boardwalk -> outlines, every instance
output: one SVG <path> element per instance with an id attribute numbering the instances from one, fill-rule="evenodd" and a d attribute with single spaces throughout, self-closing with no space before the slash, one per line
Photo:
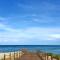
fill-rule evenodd
<path id="1" fill-rule="evenodd" d="M 22 56 L 20 60 L 42 60 L 35 54 L 26 54 L 22 55 Z"/>
<path id="2" fill-rule="evenodd" d="M 59 59 L 57 55 L 57 57 L 52 57 L 52 55 L 49 55 L 42 52 L 35 52 L 37 53 L 26 51 L 28 50 L 23 50 L 16 52 L 14 52 L 10 53 L 12 52 L 3 54 L 0 55 L 0 60 L 60 60 L 60 57 Z"/>

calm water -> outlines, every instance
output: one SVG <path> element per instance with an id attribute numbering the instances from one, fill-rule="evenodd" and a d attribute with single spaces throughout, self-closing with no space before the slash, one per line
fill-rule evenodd
<path id="1" fill-rule="evenodd" d="M 4 52 L 17 51 L 23 49 L 21 48 L 26 48 L 31 51 L 40 50 L 41 50 L 45 52 L 55 53 L 56 54 L 60 54 L 60 45 L 0 45 L 0 52 Z"/>

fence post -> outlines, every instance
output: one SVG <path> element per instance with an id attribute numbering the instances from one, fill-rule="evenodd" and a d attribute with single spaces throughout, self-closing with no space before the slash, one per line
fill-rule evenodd
<path id="1" fill-rule="evenodd" d="M 48 60 L 48 52 L 47 54 L 47 60 Z"/>
<path id="2" fill-rule="evenodd" d="M 4 60 L 5 60 L 5 53 L 4 55 Z"/>
<path id="3" fill-rule="evenodd" d="M 16 52 L 16 59 L 18 60 L 18 52 Z"/>
<path id="4" fill-rule="evenodd" d="M 20 60 L 20 50 L 19 52 L 19 60 Z"/>
<path id="5" fill-rule="evenodd" d="M 10 53 L 10 60 L 11 60 L 11 51 Z"/>
<path id="6" fill-rule="evenodd" d="M 19 58 L 19 50 L 18 52 L 18 60 Z"/>
<path id="7" fill-rule="evenodd" d="M 14 52 L 14 60 L 15 60 L 15 50 Z"/>
<path id="8" fill-rule="evenodd" d="M 51 60 L 53 60 L 52 54 L 51 56 Z"/>
<path id="9" fill-rule="evenodd" d="M 47 54 L 45 52 L 45 60 L 46 60 L 46 58 Z"/>
<path id="10" fill-rule="evenodd" d="M 19 59 L 19 55 L 17 51 L 17 59 Z"/>

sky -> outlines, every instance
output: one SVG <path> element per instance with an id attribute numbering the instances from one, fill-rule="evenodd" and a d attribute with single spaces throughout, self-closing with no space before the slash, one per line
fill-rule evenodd
<path id="1" fill-rule="evenodd" d="M 60 0 L 0 0 L 0 45 L 60 45 Z"/>

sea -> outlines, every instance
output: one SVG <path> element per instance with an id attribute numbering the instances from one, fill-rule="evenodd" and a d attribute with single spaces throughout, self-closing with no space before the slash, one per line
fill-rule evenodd
<path id="1" fill-rule="evenodd" d="M 42 51 L 48 53 L 60 54 L 60 45 L 0 45 L 0 50 L 1 54 L 3 52 L 9 52 L 18 51 L 25 48 L 26 49 L 34 52 L 35 51 Z"/>

